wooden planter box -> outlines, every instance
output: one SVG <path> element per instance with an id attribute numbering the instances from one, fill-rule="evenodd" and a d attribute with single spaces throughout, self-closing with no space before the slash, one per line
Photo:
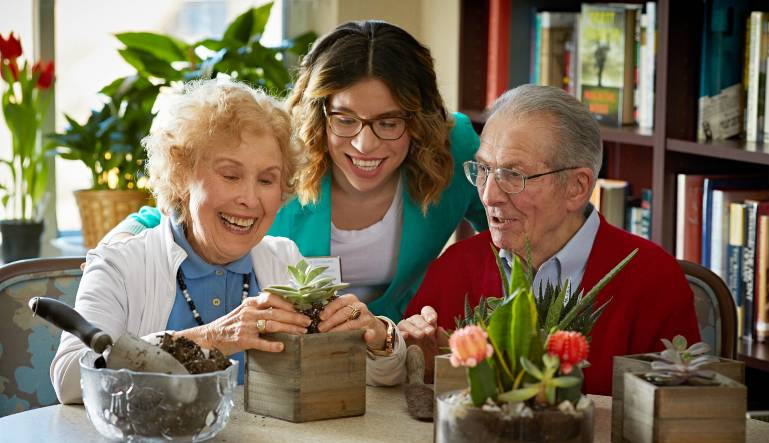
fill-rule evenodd
<path id="1" fill-rule="evenodd" d="M 742 384 L 720 375 L 716 377 L 722 384 L 718 386 L 672 386 L 660 387 L 646 381 L 643 377 L 643 373 L 625 373 L 624 378 L 624 390 L 625 394 L 623 438 L 632 443 L 684 443 L 688 442 L 707 443 L 744 443 L 746 435 L 745 431 L 747 399 L 747 388 Z"/>
<path id="2" fill-rule="evenodd" d="M 264 334 L 263 338 L 284 343 L 285 347 L 279 354 L 252 350 L 246 352 L 245 397 L 244 403 L 246 411 L 256 414 L 270 416 L 294 422 L 300 422 L 361 415 L 365 413 L 365 385 L 366 353 L 362 330 L 301 335 L 293 335 L 282 333 Z"/>
<path id="3" fill-rule="evenodd" d="M 435 357 L 434 380 L 434 389 L 436 398 L 440 394 L 450 391 L 459 390 L 468 388 L 467 368 L 463 367 L 453 367 L 450 362 L 450 354 L 443 354 Z"/>
<path id="4" fill-rule="evenodd" d="M 636 355 L 619 356 L 615 356 L 613 360 L 612 391 L 612 426 L 611 441 L 615 443 L 622 442 L 623 429 L 624 399 L 624 374 L 630 372 L 646 372 L 651 371 L 651 363 L 653 360 L 646 354 L 634 354 Z M 733 380 L 739 383 L 744 384 L 745 367 L 743 362 L 735 360 L 720 358 L 719 362 L 707 365 L 705 367 Z"/>

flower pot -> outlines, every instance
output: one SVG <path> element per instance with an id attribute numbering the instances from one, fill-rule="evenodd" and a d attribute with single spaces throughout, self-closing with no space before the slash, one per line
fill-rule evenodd
<path id="1" fill-rule="evenodd" d="M 587 443 L 593 441 L 594 416 L 594 404 L 586 397 L 582 397 L 577 410 L 563 411 L 555 407 L 548 409 L 535 411 L 521 404 L 505 405 L 504 410 L 474 407 L 465 391 L 451 391 L 438 396 L 435 426 L 435 441 L 441 443 L 482 442 L 486 443 L 501 442 L 532 442 Z"/>
<path id="2" fill-rule="evenodd" d="M 245 396 L 244 404 L 246 411 L 256 414 L 270 416 L 294 422 L 300 422 L 361 415 L 365 413 L 365 389 L 366 353 L 362 330 L 321 333 L 302 335 L 294 335 L 282 333 L 264 334 L 263 338 L 284 343 L 284 350 L 278 354 L 253 350 L 247 351 L 246 359 Z"/>
<path id="3" fill-rule="evenodd" d="M 651 362 L 653 361 L 649 354 L 635 354 L 624 356 L 615 356 L 613 360 L 612 393 L 612 432 L 611 441 L 617 443 L 622 443 L 623 427 L 624 401 L 624 374 L 630 372 L 647 372 L 651 371 Z M 739 383 L 744 383 L 745 371 L 745 367 L 744 362 L 722 358 L 718 362 L 705 365 L 704 368 L 718 373 Z"/>
<path id="4" fill-rule="evenodd" d="M 434 389 L 436 397 L 443 393 L 456 390 L 464 389 L 468 388 L 468 376 L 466 367 L 455 367 L 450 364 L 450 354 L 444 354 L 435 356 L 434 381 Z"/>
<path id="5" fill-rule="evenodd" d="M 623 439 L 632 443 L 650 442 L 662 443 L 694 442 L 703 443 L 718 442 L 725 443 L 745 441 L 745 418 L 747 403 L 747 387 L 718 373 L 716 377 L 721 384 L 717 386 L 657 386 L 645 380 L 642 373 L 624 373 L 624 399 Z"/>
<path id="6" fill-rule="evenodd" d="M 19 260 L 39 257 L 41 246 L 41 238 L 44 226 L 42 222 L 33 222 L 21 220 L 2 220 L 0 223 L 0 234 L 2 234 L 2 251 L 3 261 L 6 263 Z"/>
<path id="7" fill-rule="evenodd" d="M 74 193 L 80 213 L 84 247 L 93 248 L 113 228 L 130 214 L 138 211 L 143 205 L 151 204 L 150 194 L 143 190 L 81 190 Z"/>

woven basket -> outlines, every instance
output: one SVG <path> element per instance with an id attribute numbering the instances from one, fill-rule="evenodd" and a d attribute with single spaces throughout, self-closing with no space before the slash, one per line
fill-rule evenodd
<path id="1" fill-rule="evenodd" d="M 150 194 L 142 190 L 129 190 L 125 191 L 111 190 L 82 190 L 74 192 L 81 217 L 84 246 L 91 248 L 95 247 L 102 238 L 114 227 L 130 214 L 138 211 L 143 205 L 151 204 Z"/>

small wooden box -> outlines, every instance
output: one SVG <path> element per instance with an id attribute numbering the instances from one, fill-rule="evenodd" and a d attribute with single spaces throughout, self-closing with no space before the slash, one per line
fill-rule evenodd
<path id="1" fill-rule="evenodd" d="M 434 383 L 434 388 L 436 399 L 439 394 L 450 391 L 464 389 L 468 388 L 467 368 L 463 367 L 453 367 L 450 362 L 450 354 L 444 354 L 435 356 Z"/>
<path id="2" fill-rule="evenodd" d="M 250 350 L 246 354 L 245 395 L 244 403 L 246 411 L 256 414 L 270 416 L 294 422 L 300 422 L 361 415 L 365 413 L 366 395 L 365 377 L 366 365 L 366 353 L 362 330 L 296 335 L 282 333 L 264 334 L 263 339 L 284 342 L 285 348 L 281 353 L 272 353 Z"/>
<path id="3" fill-rule="evenodd" d="M 685 443 L 689 442 L 706 443 L 744 443 L 746 436 L 745 428 L 746 424 L 747 388 L 742 384 L 720 375 L 716 377 L 722 384 L 718 386 L 657 386 L 645 380 L 642 373 L 624 373 L 624 390 L 625 394 L 623 438 L 632 443 Z"/>
<path id="4" fill-rule="evenodd" d="M 634 354 L 636 355 L 619 356 L 615 356 L 613 360 L 612 391 L 612 424 L 611 441 L 615 443 L 622 443 L 623 428 L 624 374 L 628 372 L 646 372 L 651 371 L 651 362 L 653 361 L 648 354 Z M 719 362 L 711 364 L 705 366 L 705 368 L 714 371 L 739 383 L 744 383 L 745 366 L 743 362 L 729 359 L 720 358 Z"/>

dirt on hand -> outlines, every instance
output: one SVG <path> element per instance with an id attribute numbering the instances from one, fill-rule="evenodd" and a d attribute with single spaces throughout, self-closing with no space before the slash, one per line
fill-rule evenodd
<path id="1" fill-rule="evenodd" d="M 195 342 L 184 337 L 175 337 L 169 334 L 164 334 L 161 338 L 160 347 L 165 351 L 169 353 L 184 366 L 188 370 L 190 374 L 197 374 L 213 372 L 225 369 L 231 365 L 228 359 L 216 348 L 212 348 L 208 353 L 207 358 L 202 348 Z"/>

